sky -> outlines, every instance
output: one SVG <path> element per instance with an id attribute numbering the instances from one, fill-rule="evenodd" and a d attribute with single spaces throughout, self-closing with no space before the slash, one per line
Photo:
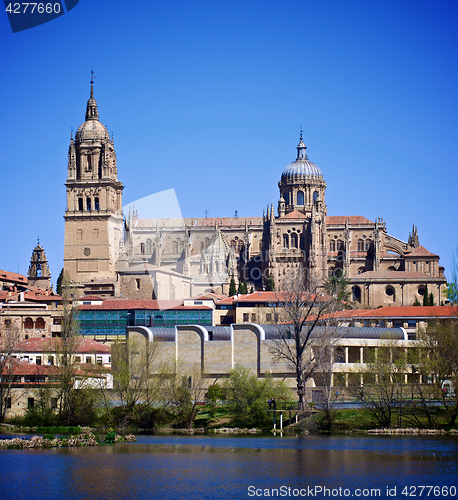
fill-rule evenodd
<path id="1" fill-rule="evenodd" d="M 191 2 L 81 0 L 70 12 L 46 24 L 13 34 L 5 11 L 0 12 L 0 151 L 2 234 L 0 269 L 26 274 L 38 236 L 48 256 L 54 284 L 63 264 L 67 158 L 70 135 L 84 120 L 92 69 L 100 120 L 114 137 L 119 179 L 124 184 L 123 205 L 165 190 L 174 189 L 183 217 L 226 216 L 261 216 L 268 203 L 278 204 L 278 184 L 283 170 L 294 160 L 301 126 L 309 157 L 322 171 L 327 184 L 326 197 L 328 215 L 362 215 L 372 220 L 383 216 L 388 233 L 405 241 L 416 223 L 421 244 L 441 257 L 440 264 L 449 269 L 458 241 L 457 218 L 452 209 L 457 192 L 458 48 L 458 4 L 455 0 L 427 1 L 356 0 Z"/>

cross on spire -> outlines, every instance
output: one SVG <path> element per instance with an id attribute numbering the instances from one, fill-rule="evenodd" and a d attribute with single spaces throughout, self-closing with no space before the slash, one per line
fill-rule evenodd
<path id="1" fill-rule="evenodd" d="M 39 246 L 40 243 L 40 238 L 39 237 L 37 238 L 38 244 Z"/>
<path id="2" fill-rule="evenodd" d="M 91 84 L 95 83 L 94 82 L 94 80 L 93 82 L 94 78 L 96 78 L 94 75 L 93 68 L 91 71 Z"/>

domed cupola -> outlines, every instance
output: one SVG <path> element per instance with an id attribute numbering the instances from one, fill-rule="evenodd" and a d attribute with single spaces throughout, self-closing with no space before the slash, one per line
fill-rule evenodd
<path id="1" fill-rule="evenodd" d="M 87 142 L 109 140 L 109 135 L 107 130 L 103 124 L 99 121 L 99 117 L 97 103 L 94 97 L 93 80 L 91 80 L 91 88 L 90 97 L 87 103 L 85 122 L 81 124 L 77 130 L 75 138 L 76 143 Z"/>
<path id="2" fill-rule="evenodd" d="M 297 155 L 296 160 L 288 165 L 283 172 L 279 183 L 280 193 L 280 198 L 278 206 L 278 211 L 280 216 L 287 214 L 295 210 L 301 212 L 311 212 L 315 204 L 318 199 L 324 203 L 324 197 L 326 185 L 321 169 L 310 161 L 307 156 L 306 150 L 307 148 L 303 141 L 301 129 L 300 136 L 300 140 L 297 146 Z"/>

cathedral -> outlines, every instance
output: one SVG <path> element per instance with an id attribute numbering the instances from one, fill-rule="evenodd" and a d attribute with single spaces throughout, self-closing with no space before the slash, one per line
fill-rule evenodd
<path id="1" fill-rule="evenodd" d="M 326 183 L 321 169 L 309 160 L 301 132 L 295 160 L 284 169 L 279 184 L 279 198 L 276 210 L 271 203 L 260 217 L 158 219 L 152 214 L 138 214 L 135 208 L 124 214 L 122 208 L 123 184 L 119 181 L 113 140 L 100 120 L 92 82 L 85 119 L 71 138 L 68 155 L 67 204 L 65 216 L 64 266 L 78 294 L 93 294 L 133 299 L 173 300 L 194 297 L 207 292 L 228 293 L 230 280 L 246 281 L 249 289 L 263 290 L 269 277 L 273 277 L 277 289 L 281 289 L 288 275 L 300 269 L 313 279 L 321 280 L 331 275 L 346 277 L 351 287 L 353 304 L 367 308 L 390 305 L 413 305 L 431 294 L 436 305 L 441 304 L 441 296 L 446 284 L 443 268 L 439 266 L 439 257 L 420 245 L 415 225 L 406 242 L 388 234 L 383 219 L 372 221 L 362 216 L 331 216 L 327 214 L 325 197 Z"/>

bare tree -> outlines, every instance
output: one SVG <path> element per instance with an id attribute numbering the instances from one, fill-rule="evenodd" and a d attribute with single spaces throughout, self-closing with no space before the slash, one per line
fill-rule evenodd
<path id="1" fill-rule="evenodd" d="M 329 349 L 339 338 L 328 328 L 318 328 L 323 325 L 330 325 L 333 319 L 335 310 L 342 308 L 342 303 L 335 298 L 324 294 L 322 284 L 307 278 L 306 273 L 299 271 L 295 274 L 290 274 L 284 282 L 283 289 L 276 293 L 277 307 L 280 318 L 277 339 L 273 339 L 271 346 L 271 352 L 275 361 L 284 361 L 295 372 L 299 409 L 305 409 L 306 401 L 306 386 L 308 381 L 316 372 L 323 349 Z"/>
<path id="2" fill-rule="evenodd" d="M 13 355 L 15 351 L 15 346 L 19 343 L 20 337 L 20 330 L 12 325 L 3 329 L 0 333 L 0 421 L 3 421 L 5 417 L 6 411 L 12 405 L 13 399 L 13 390 L 15 379 L 15 373 L 17 369 L 18 361 Z"/>

